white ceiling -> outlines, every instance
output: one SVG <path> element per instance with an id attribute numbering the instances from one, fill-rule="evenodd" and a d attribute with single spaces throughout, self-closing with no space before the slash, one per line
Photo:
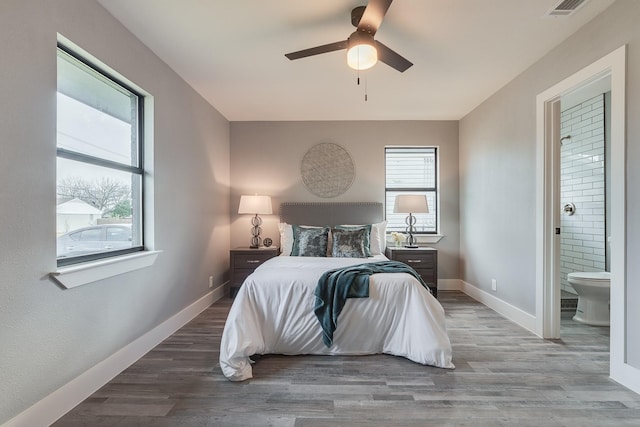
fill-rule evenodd
<path id="1" fill-rule="evenodd" d="M 361 74 L 362 84 L 356 85 L 356 72 L 346 66 L 346 51 L 339 51 L 293 61 L 284 58 L 286 53 L 346 39 L 354 29 L 349 21 L 351 8 L 366 4 L 366 0 L 100 0 L 98 1 L 230 121 L 331 120 L 458 120 L 610 5 L 615 0 L 590 0 L 572 16 L 565 18 L 551 18 L 543 15 L 559 0 L 394 0 L 375 38 L 415 63 L 402 74 L 382 63 Z M 367 82 L 368 102 L 364 100 L 364 78 Z"/>

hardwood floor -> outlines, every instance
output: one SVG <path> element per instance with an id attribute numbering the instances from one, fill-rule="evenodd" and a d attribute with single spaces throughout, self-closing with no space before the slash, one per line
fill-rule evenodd
<path id="1" fill-rule="evenodd" d="M 562 340 L 542 340 L 458 291 L 441 291 L 438 296 L 447 313 L 447 326 L 453 347 L 455 370 L 426 367 L 399 357 L 380 355 L 355 357 L 305 356 L 264 356 L 253 366 L 255 378 L 238 384 L 225 380 L 217 364 L 220 339 L 230 301 L 227 297 L 216 303 L 58 421 L 54 426 L 293 426 L 297 427 L 340 426 L 640 426 L 640 396 L 608 379 L 609 328 L 584 326 L 571 320 L 570 313 L 563 312 Z"/>

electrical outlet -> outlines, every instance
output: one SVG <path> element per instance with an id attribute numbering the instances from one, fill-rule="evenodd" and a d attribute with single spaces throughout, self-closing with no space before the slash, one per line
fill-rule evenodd
<path id="1" fill-rule="evenodd" d="M 213 276 L 209 276 L 209 288 L 213 288 Z"/>
<path id="2" fill-rule="evenodd" d="M 492 279 L 491 283 L 491 287 L 492 291 L 497 291 L 497 281 L 496 279 Z"/>

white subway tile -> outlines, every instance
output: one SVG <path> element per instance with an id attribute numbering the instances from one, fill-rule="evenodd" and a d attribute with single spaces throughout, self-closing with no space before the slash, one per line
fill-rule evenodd
<path id="1" fill-rule="evenodd" d="M 579 246 L 583 245 L 583 242 L 584 241 L 571 238 L 569 238 L 564 241 L 565 244 L 575 246 Z"/>
<path id="2" fill-rule="evenodd" d="M 573 131 L 573 128 L 576 123 L 577 124 L 581 123 L 582 120 L 581 119 L 578 115 L 577 117 L 573 117 L 567 120 L 562 123 L 562 127 L 564 127 L 571 126 Z"/>
<path id="3" fill-rule="evenodd" d="M 594 188 L 592 189 L 587 189 L 583 190 L 583 195 L 588 196 L 586 195 L 590 195 L 594 196 L 599 195 L 604 196 L 603 188 Z"/>
<path id="4" fill-rule="evenodd" d="M 566 233 L 567 235 L 570 233 L 576 233 L 580 234 L 583 233 L 583 229 L 580 227 L 571 226 L 567 225 L 564 225 L 562 228 L 563 233 Z"/>
<path id="5" fill-rule="evenodd" d="M 592 182 L 588 182 L 586 183 L 578 184 L 574 185 L 572 189 L 575 190 L 592 190 L 593 188 L 593 184 Z"/>
<path id="6" fill-rule="evenodd" d="M 587 241 L 591 241 L 594 240 L 594 235 L 590 234 L 574 234 L 573 238 L 577 240 Z"/>
<path id="7" fill-rule="evenodd" d="M 582 170 L 584 171 L 576 172 L 575 172 L 573 176 L 577 178 L 580 177 L 586 177 L 593 176 L 593 170 Z"/>
<path id="8" fill-rule="evenodd" d="M 593 254 L 594 252 L 594 248 L 583 246 L 576 246 L 573 248 L 573 252 L 579 252 L 585 254 Z M 588 259 L 587 257 L 583 255 L 583 257 Z"/>
<path id="9" fill-rule="evenodd" d="M 585 228 L 588 229 L 595 227 L 593 222 L 586 221 L 579 221 L 576 225 L 580 227 L 584 230 Z"/>
<path id="10" fill-rule="evenodd" d="M 563 256 L 572 258 L 572 262 L 576 262 L 577 259 L 582 259 L 584 256 L 584 254 L 580 252 L 570 251 L 565 251 L 565 252 L 563 255 Z"/>
<path id="11" fill-rule="evenodd" d="M 594 249 L 598 248 L 599 249 L 603 249 L 604 247 L 604 242 L 602 241 L 598 241 L 594 240 L 592 241 L 584 241 L 583 244 L 585 246 L 593 247 Z"/>
<path id="12" fill-rule="evenodd" d="M 575 261 L 574 259 L 575 264 L 576 264 L 588 267 L 594 267 L 594 262 L 591 260 L 580 259 L 576 259 Z"/>
<path id="13" fill-rule="evenodd" d="M 576 196 L 573 198 L 573 202 L 576 203 L 585 202 L 589 202 L 593 201 L 595 197 L 599 197 L 598 196 L 594 196 L 588 195 L 590 196 Z"/>
<path id="14" fill-rule="evenodd" d="M 584 111 L 580 118 L 584 119 L 582 120 L 597 117 L 599 117 L 601 121 L 604 113 L 604 110 L 602 106 L 595 106 L 589 111 Z"/>
<path id="15" fill-rule="evenodd" d="M 583 234 L 588 234 L 594 236 L 600 235 L 604 233 L 604 222 L 600 223 L 595 223 L 595 226 L 590 228 L 586 227 L 583 228 Z"/>

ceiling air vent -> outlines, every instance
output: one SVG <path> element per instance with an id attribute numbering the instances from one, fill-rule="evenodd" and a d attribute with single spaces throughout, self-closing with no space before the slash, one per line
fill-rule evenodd
<path id="1" fill-rule="evenodd" d="M 546 16 L 557 17 L 564 17 L 569 16 L 573 14 L 589 0 L 560 0 L 555 6 L 548 10 L 545 14 Z"/>

